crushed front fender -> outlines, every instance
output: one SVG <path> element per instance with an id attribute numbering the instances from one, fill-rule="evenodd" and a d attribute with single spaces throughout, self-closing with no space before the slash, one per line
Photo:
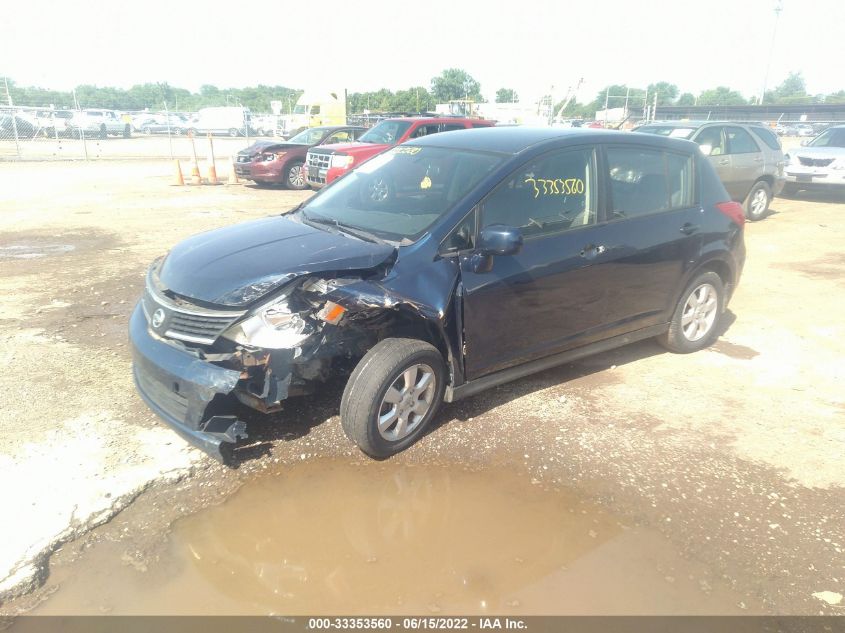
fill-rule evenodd
<path id="1" fill-rule="evenodd" d="M 214 415 L 209 406 L 217 396 L 226 396 L 234 390 L 240 378 L 240 372 L 213 364 L 188 351 L 163 342 L 149 332 L 144 314 L 139 303 L 132 315 L 129 328 L 133 357 L 133 376 L 138 392 L 149 407 L 185 439 L 221 462 L 227 462 L 236 442 L 247 437 L 244 423 L 233 416 Z"/>

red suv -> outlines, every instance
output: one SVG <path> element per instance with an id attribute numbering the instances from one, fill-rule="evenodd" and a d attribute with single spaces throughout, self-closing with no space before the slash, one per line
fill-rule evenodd
<path id="1" fill-rule="evenodd" d="M 313 148 L 307 152 L 305 171 L 307 183 L 314 188 L 320 188 L 330 183 L 356 166 L 391 147 L 411 139 L 420 138 L 436 133 L 480 127 L 489 127 L 494 125 L 495 121 L 449 117 L 435 118 L 407 117 L 384 120 L 372 128 L 359 138 L 358 142 L 327 145 Z"/>

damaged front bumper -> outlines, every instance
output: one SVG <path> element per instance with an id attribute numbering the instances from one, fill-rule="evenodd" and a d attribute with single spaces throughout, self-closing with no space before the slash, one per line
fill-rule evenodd
<path id="1" fill-rule="evenodd" d="M 130 337 L 133 355 L 133 376 L 138 392 L 149 407 L 185 439 L 221 462 L 226 464 L 237 441 L 246 438 L 245 423 L 230 415 L 214 415 L 213 401 L 229 395 L 235 388 L 241 376 L 239 371 L 222 367 L 203 360 L 196 355 L 165 342 L 150 333 L 144 313 L 139 303 L 130 320 Z"/>

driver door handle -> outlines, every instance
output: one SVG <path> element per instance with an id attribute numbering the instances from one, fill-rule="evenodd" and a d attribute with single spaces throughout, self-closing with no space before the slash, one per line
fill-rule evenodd
<path id="1" fill-rule="evenodd" d="M 580 251 L 580 256 L 586 259 L 592 259 L 606 252 L 608 248 L 604 245 L 599 245 L 591 244 L 585 247 Z"/>

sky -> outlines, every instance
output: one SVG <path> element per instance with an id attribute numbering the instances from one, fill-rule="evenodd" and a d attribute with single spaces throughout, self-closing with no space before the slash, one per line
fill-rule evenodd
<path id="1" fill-rule="evenodd" d="M 603 87 L 613 83 L 641 87 L 660 80 L 677 84 L 682 92 L 695 93 L 724 84 L 748 97 L 760 93 L 769 62 L 768 87 L 774 87 L 791 72 L 802 71 L 810 94 L 835 92 L 845 87 L 845 0 L 784 0 L 775 32 L 775 0 L 677 0 L 660 4 L 627 0 L 571 1 L 521 0 L 473 2 L 430 0 L 425 2 L 309 0 L 256 0 L 242 1 L 144 0 L 140 2 L 43 0 L 15 3 L 14 19 L 4 26 L 0 40 L 0 74 L 22 84 L 65 90 L 82 83 L 126 87 L 139 83 L 162 82 L 196 91 L 202 83 L 231 88 L 265 84 L 322 91 L 347 89 L 352 92 L 425 86 L 446 67 L 461 67 L 481 83 L 482 95 L 492 100 L 498 88 L 513 88 L 526 100 L 550 92 L 560 99 L 583 78 L 576 96 L 582 102 L 592 100 Z"/>

